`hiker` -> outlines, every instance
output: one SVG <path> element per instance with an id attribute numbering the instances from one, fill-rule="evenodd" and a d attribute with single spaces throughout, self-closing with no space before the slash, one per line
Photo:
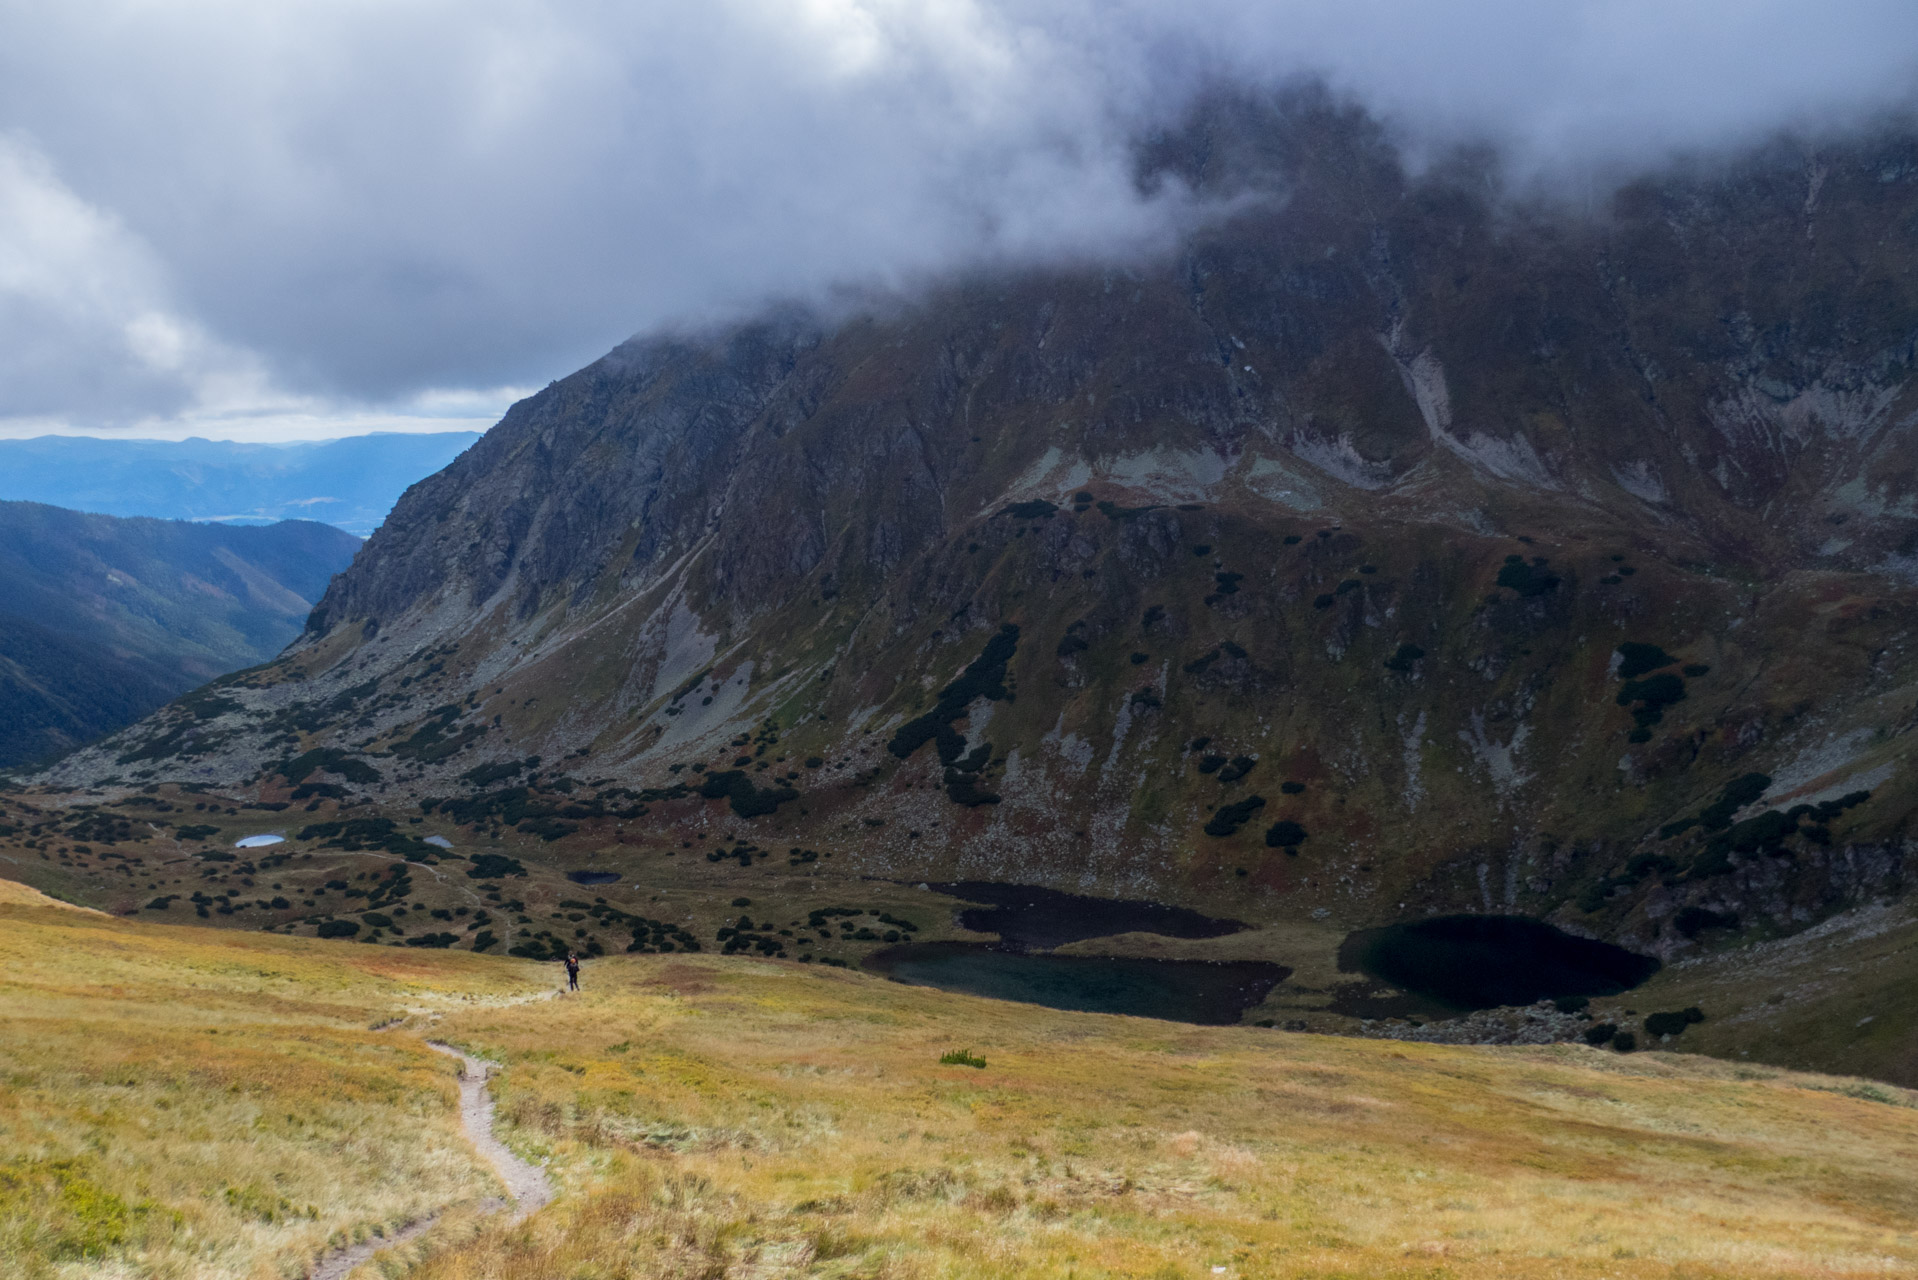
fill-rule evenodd
<path id="1" fill-rule="evenodd" d="M 569 952 L 564 962 L 568 978 L 568 989 L 575 991 L 579 990 L 578 977 L 580 966 L 580 962 L 576 952 Z"/>

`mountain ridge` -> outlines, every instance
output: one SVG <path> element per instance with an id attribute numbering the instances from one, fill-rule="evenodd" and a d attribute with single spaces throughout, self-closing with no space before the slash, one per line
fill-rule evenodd
<path id="1" fill-rule="evenodd" d="M 272 669 L 221 688 L 233 715 L 170 713 L 47 774 L 55 785 L 97 784 L 167 740 L 145 775 L 273 788 L 272 749 L 364 762 L 368 797 L 398 804 L 477 788 L 461 775 L 533 755 L 601 787 L 645 788 L 660 840 L 719 830 L 838 841 L 872 875 L 1000 879 L 1359 924 L 1463 907 L 1541 915 L 1668 956 L 1802 925 L 1905 887 L 1906 734 L 1918 706 L 1904 638 L 1917 611 L 1912 368 L 1918 361 L 1918 136 L 1894 129 L 1849 143 L 1774 143 L 1710 173 L 1670 172 L 1621 186 L 1599 219 L 1528 210 L 1488 197 L 1493 162 L 1467 153 L 1410 174 L 1376 123 L 1311 93 L 1273 105 L 1219 104 L 1142 153 L 1142 172 L 1251 196 L 1165 261 L 951 281 L 891 310 L 827 323 L 795 312 L 700 336 L 634 341 L 516 406 L 476 446 L 409 492 Z M 1001 696 L 970 697 L 933 750 L 884 750 L 1010 624 L 1020 628 Z M 1670 657 L 1629 684 L 1617 674 L 1621 643 Z M 1755 775 L 1766 785 L 1718 817 L 1735 782 Z"/>

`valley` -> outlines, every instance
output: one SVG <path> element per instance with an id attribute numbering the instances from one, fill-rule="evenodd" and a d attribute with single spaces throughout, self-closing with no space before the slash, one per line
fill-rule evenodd
<path id="1" fill-rule="evenodd" d="M 433 1278 L 591 1273 L 920 1276 L 1022 1273 L 1105 1277 L 1375 1275 L 1869 1276 L 1918 1266 L 1912 1218 L 1918 1097 L 1897 1087 L 1666 1053 L 1619 1054 L 1578 1045 L 1465 1049 L 1060 1012 L 899 985 L 849 969 L 704 954 L 621 955 L 588 961 L 581 994 L 556 997 L 557 966 L 471 953 L 361 945 L 120 919 L 12 895 L 0 901 L 0 1005 L 8 1071 L 0 1086 L 0 1134 L 12 1156 L 0 1181 L 0 1261 L 30 1280 L 88 1270 L 213 1277 L 300 1273 L 333 1246 L 364 1240 L 375 1265 Z M 499 1131 L 512 1152 L 543 1167 L 559 1197 L 518 1226 L 499 1206 L 500 1186 L 460 1130 L 457 1064 L 429 1039 L 491 1062 Z"/>
<path id="2" fill-rule="evenodd" d="M 0 873 L 129 928 L 213 930 L 320 964 L 469 964 L 513 976 L 568 954 L 687 990 L 766 983 L 804 992 L 819 1027 L 753 986 L 724 1016 L 822 1037 L 838 1024 L 891 1026 L 902 1008 L 996 1029 L 1013 1045 L 1073 1044 L 1126 1016 L 1260 1077 L 1262 1054 L 1321 1061 L 1568 1064 L 1695 1086 L 1832 1072 L 1834 1097 L 1896 1113 L 1918 1080 L 1918 927 L 1908 896 L 1910 815 L 1918 810 L 1913 335 L 1918 170 L 1903 129 L 1650 174 L 1614 190 L 1602 214 L 1530 203 L 1474 155 L 1408 166 L 1375 121 L 1316 93 L 1212 104 L 1141 154 L 1146 172 L 1221 196 L 1170 257 L 970 277 L 826 316 L 781 308 L 732 326 L 634 340 L 518 404 L 443 470 L 411 488 L 271 661 L 219 676 L 0 792 Z M 542 1243 L 488 1232 L 422 1274 L 598 1265 L 644 1220 L 657 1248 L 730 1249 L 762 1136 Z M 801 1199 L 877 1216 L 828 1236 L 759 1233 L 764 1248 L 883 1273 L 890 1223 L 946 1230 L 852 1181 Z M 606 1074 L 594 1029 L 541 1129 L 554 1143 L 590 1108 L 570 1082 Z M 606 1016 L 656 1024 L 634 975 Z M 684 1125 L 749 1126 L 708 1099 Z M 558 1054 L 553 1029 L 494 1028 Z"/>
<path id="3" fill-rule="evenodd" d="M 24 770 L 134 722 L 157 707 L 212 678 L 271 660 L 298 632 L 301 620 L 359 548 L 360 540 L 327 525 L 295 520 L 262 527 L 227 528 L 153 519 L 122 519 L 24 502 L 0 502 L 0 770 Z"/>
<path id="4" fill-rule="evenodd" d="M 762 959 L 881 974 L 1015 1001 L 1329 1034 L 1459 1043 L 1588 1043 L 1594 1027 L 1627 1033 L 1612 1050 L 1657 1048 L 1918 1084 L 1917 916 L 1903 902 L 1835 915 L 1820 927 L 1767 944 L 1724 942 L 1668 964 L 1620 950 L 1641 968 L 1617 985 L 1542 987 L 1545 999 L 1478 1014 L 1365 973 L 1352 959 L 1353 943 L 1368 936 L 1363 915 L 1293 919 L 1275 910 L 1226 921 L 1190 911 L 985 884 L 936 885 L 874 876 L 864 869 L 856 845 L 765 847 L 730 821 L 730 802 L 691 796 L 652 803 L 679 824 L 574 816 L 574 832 L 535 834 L 480 823 L 461 828 L 436 815 L 391 818 L 329 797 L 260 803 L 199 790 L 161 788 L 115 805 L 80 796 L 0 795 L 0 873 L 119 917 L 311 938 L 331 945 L 462 951 L 540 959 L 688 954 Z M 1652 1034 L 1648 1016 L 1698 1007 L 1705 1020 Z M 1533 958 L 1494 950 L 1488 973 L 1524 972 Z M 237 849 L 238 841 L 275 836 L 278 843 Z"/>
<path id="5" fill-rule="evenodd" d="M 524 401 L 443 471 L 412 488 L 276 661 L 212 684 L 31 780 L 115 803 L 152 784 L 204 786 L 239 803 L 341 803 L 399 825 L 421 817 L 569 859 L 625 844 L 649 883 L 672 850 L 814 850 L 840 873 L 910 884 L 976 880 L 1159 902 L 1255 924 L 1371 928 L 1460 913 L 1523 915 L 1672 963 L 1790 935 L 1904 894 L 1918 680 L 1913 654 L 1910 236 L 1918 190 L 1898 128 L 1819 146 L 1815 206 L 1803 148 L 1760 146 L 1715 169 L 1653 173 L 1616 189 L 1600 217 L 1526 202 L 1472 155 L 1412 172 L 1374 120 L 1304 90 L 1268 103 L 1217 101 L 1141 155 L 1150 173 L 1247 198 L 1152 262 L 944 281 L 916 298 L 832 318 L 782 310 L 721 330 L 636 340 Z"/>
<path id="6" fill-rule="evenodd" d="M 121 6 L 99 16 L 18 5 L 1 21 L 0 376 L 0 1280 L 1875 1280 L 1918 1272 L 1918 7 L 1867 0 L 1762 6 L 910 3 L 554 5 Z"/>

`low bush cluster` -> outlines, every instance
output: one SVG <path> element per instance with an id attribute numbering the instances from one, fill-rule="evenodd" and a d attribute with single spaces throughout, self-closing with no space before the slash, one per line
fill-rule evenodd
<path id="1" fill-rule="evenodd" d="M 981 775 L 989 766 L 992 756 L 992 744 L 984 741 L 961 757 L 948 760 L 943 779 L 949 800 L 969 808 L 1000 803 L 1002 797 L 981 787 Z M 943 728 L 940 744 L 942 758 L 946 755 L 945 734 L 958 738 L 949 728 Z"/>
<path id="2" fill-rule="evenodd" d="M 573 780 L 562 776 L 545 784 L 562 794 L 559 798 L 539 792 L 530 784 L 453 798 L 428 797 L 419 803 L 423 814 L 439 812 L 460 825 L 477 828 L 491 821 L 552 841 L 574 833 L 578 822 L 610 818 L 632 820 L 646 815 L 650 801 L 684 798 L 694 793 L 684 785 L 634 791 L 610 787 L 591 799 L 574 799 L 567 795 L 575 786 Z M 622 808 L 608 802 L 621 796 L 639 802 Z"/>
<path id="3" fill-rule="evenodd" d="M 541 757 L 535 755 L 522 760 L 497 762 L 476 767 L 461 775 L 462 779 L 477 787 L 487 787 L 528 770 L 536 770 L 542 761 Z"/>
<path id="4" fill-rule="evenodd" d="M 1588 913 L 1597 912 L 1617 889 L 1635 887 L 1645 879 L 1654 875 L 1669 877 L 1676 876 L 1680 865 L 1670 857 L 1659 853 L 1644 852 L 1633 856 L 1620 872 L 1602 877 L 1583 891 L 1578 900 L 1579 908 Z"/>
<path id="5" fill-rule="evenodd" d="M 395 757 L 433 763 L 447 759 L 463 750 L 488 732 L 488 726 L 480 723 L 470 724 L 452 732 L 452 727 L 464 712 L 456 703 L 436 707 L 410 736 L 392 744 L 391 751 Z"/>
<path id="6" fill-rule="evenodd" d="M 1222 784 L 1234 783 L 1245 777 L 1257 764 L 1256 758 L 1241 755 L 1230 758 L 1218 772 L 1218 781 Z"/>
<path id="7" fill-rule="evenodd" d="M 758 787 L 744 771 L 737 768 L 708 774 L 698 789 L 698 795 L 708 799 L 727 799 L 733 812 L 739 817 L 747 819 L 775 814 L 780 804 L 799 799 L 799 793 L 789 786 Z"/>
<path id="8" fill-rule="evenodd" d="M 971 703 L 978 698 L 1004 702 L 1012 696 L 1005 684 L 1008 665 L 1016 650 L 1020 629 L 1016 624 L 1006 623 L 987 643 L 979 656 L 952 682 L 943 689 L 934 708 L 902 725 L 888 744 L 888 751 L 904 760 L 943 731 L 957 737 L 950 728 L 952 722 L 964 717 Z M 949 758 L 943 748 L 942 757 L 950 762 L 959 755 L 956 749 Z"/>
<path id="9" fill-rule="evenodd" d="M 895 943 L 910 940 L 910 935 L 918 931 L 919 926 L 911 920 L 895 916 L 875 908 L 828 907 L 811 910 L 806 920 L 806 928 L 817 933 L 821 940 L 832 940 L 831 921 L 838 920 L 839 941 Z M 867 916 L 887 927 L 881 930 L 864 923 Z"/>
<path id="10" fill-rule="evenodd" d="M 1650 727 L 1661 722 L 1666 708 L 1684 700 L 1687 695 L 1683 679 L 1671 672 L 1661 672 L 1641 679 L 1625 681 L 1616 696 L 1616 705 L 1632 708 L 1632 715 L 1638 730 L 1644 731 L 1645 737 L 1638 740 L 1648 740 Z"/>
<path id="11" fill-rule="evenodd" d="M 1717 800 L 1699 813 L 1698 822 L 1708 831 L 1723 831 L 1731 825 L 1732 817 L 1738 810 L 1759 799 L 1773 782 L 1769 776 L 1754 772 L 1740 776 L 1725 784 Z"/>
<path id="12" fill-rule="evenodd" d="M 591 906 L 563 901 L 561 907 L 582 908 L 600 926 L 609 930 L 624 928 L 629 932 L 631 940 L 625 951 L 642 954 L 653 953 L 696 952 L 702 949 L 696 938 L 680 924 L 672 923 L 621 910 L 597 899 Z"/>
<path id="13" fill-rule="evenodd" d="M 370 785 L 378 783 L 382 776 L 377 769 L 340 748 L 327 747 L 312 749 L 296 757 L 290 757 L 276 763 L 271 769 L 294 786 L 303 782 L 314 772 L 328 772 L 333 773 L 357 785 Z"/>
<path id="14" fill-rule="evenodd" d="M 1735 913 L 1723 912 L 1695 905 L 1682 908 L 1674 918 L 1674 926 L 1686 938 L 1695 939 L 1703 932 L 1710 929 L 1732 929 L 1738 926 L 1739 918 Z"/>
<path id="15" fill-rule="evenodd" d="M 1544 557 L 1533 557 L 1529 563 L 1520 555 L 1508 555 L 1496 578 L 1496 585 L 1513 591 L 1523 598 L 1538 597 L 1555 591 L 1562 580 L 1548 569 L 1549 561 Z"/>
<path id="16" fill-rule="evenodd" d="M 1674 1036 L 1680 1034 L 1689 1026 L 1704 1021 L 1706 1017 L 1698 1006 L 1691 1006 L 1682 1010 L 1652 1013 L 1643 1019 L 1643 1028 L 1647 1035 L 1657 1037 Z"/>
<path id="17" fill-rule="evenodd" d="M 1419 646 L 1409 643 L 1402 643 L 1397 648 L 1393 655 L 1383 663 L 1387 669 L 1402 673 L 1408 673 L 1413 670 L 1414 664 L 1425 657 L 1425 651 Z"/>
<path id="18" fill-rule="evenodd" d="M 755 858 L 763 861 L 772 855 L 753 843 L 741 841 L 730 848 L 720 846 L 708 852 L 705 856 L 706 861 L 713 863 L 728 860 L 736 860 L 741 868 L 749 869 L 754 863 Z"/>
<path id="19" fill-rule="evenodd" d="M 1227 598 L 1240 592 L 1240 583 L 1245 575 L 1237 572 L 1223 571 L 1214 574 L 1217 591 L 1204 597 L 1203 603 L 1210 607 Z"/>
<path id="20" fill-rule="evenodd" d="M 1618 645 L 1616 651 L 1620 659 L 1617 673 L 1621 679 L 1630 680 L 1674 664 L 1677 660 L 1657 645 L 1643 642 L 1626 641 Z"/>
<path id="21" fill-rule="evenodd" d="M 1252 795 L 1234 803 L 1219 807 L 1203 829 L 1210 836 L 1221 838 L 1230 836 L 1238 831 L 1266 803 L 1262 796 Z"/>
<path id="22" fill-rule="evenodd" d="M 757 924 L 748 916 L 742 914 L 732 925 L 719 927 L 714 937 L 722 943 L 722 954 L 731 955 L 750 950 L 771 958 L 784 958 L 786 954 L 786 939 L 792 935 L 790 929 L 781 930 L 771 923 Z"/>
<path id="23" fill-rule="evenodd" d="M 373 817 L 313 823 L 302 828 L 296 838 L 302 841 L 318 841 L 324 846 L 351 851 L 382 850 L 413 861 L 430 865 L 438 861 L 443 852 L 414 835 L 401 831 L 391 818 Z"/>
<path id="24" fill-rule="evenodd" d="M 1869 799 L 1871 792 L 1860 790 L 1818 805 L 1800 804 L 1785 810 L 1769 810 L 1732 825 L 1725 825 L 1738 805 L 1725 808 L 1731 801 L 1756 789 L 1759 794 L 1771 781 L 1762 774 L 1751 774 L 1728 785 L 1726 796 L 1700 816 L 1705 829 L 1723 828 L 1709 840 L 1692 865 L 1691 876 L 1702 879 L 1731 872 L 1733 855 L 1782 854 L 1784 841 L 1795 834 L 1821 845 L 1829 843 L 1830 835 L 1826 822 Z M 1741 792 L 1731 792 L 1745 783 Z"/>
<path id="25" fill-rule="evenodd" d="M 1265 834 L 1265 843 L 1268 847 L 1281 848 L 1289 855 L 1296 855 L 1298 847 L 1308 838 L 1309 834 L 1299 823 L 1285 818 L 1275 823 Z"/>
<path id="26" fill-rule="evenodd" d="M 1052 518 L 1059 509 L 1056 504 L 1045 500 L 1031 500 L 1012 504 L 1003 509 L 1002 514 L 1018 519 L 1031 520 Z"/>

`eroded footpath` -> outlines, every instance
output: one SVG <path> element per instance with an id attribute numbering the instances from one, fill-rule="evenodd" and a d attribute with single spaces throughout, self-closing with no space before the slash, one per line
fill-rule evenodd
<path id="1" fill-rule="evenodd" d="M 514 1222 L 520 1221 L 553 1200 L 554 1187 L 542 1168 L 518 1157 L 495 1135 L 495 1104 L 486 1086 L 492 1065 L 440 1042 L 428 1042 L 431 1048 L 460 1061 L 460 1116 L 463 1129 L 480 1155 L 486 1159 L 508 1192 L 507 1199 L 491 1198 L 478 1206 L 483 1214 L 511 1208 Z M 439 1212 L 416 1220 L 390 1235 L 376 1237 L 325 1254 L 309 1273 L 309 1280 L 341 1280 L 381 1252 L 415 1240 L 439 1220 Z"/>

